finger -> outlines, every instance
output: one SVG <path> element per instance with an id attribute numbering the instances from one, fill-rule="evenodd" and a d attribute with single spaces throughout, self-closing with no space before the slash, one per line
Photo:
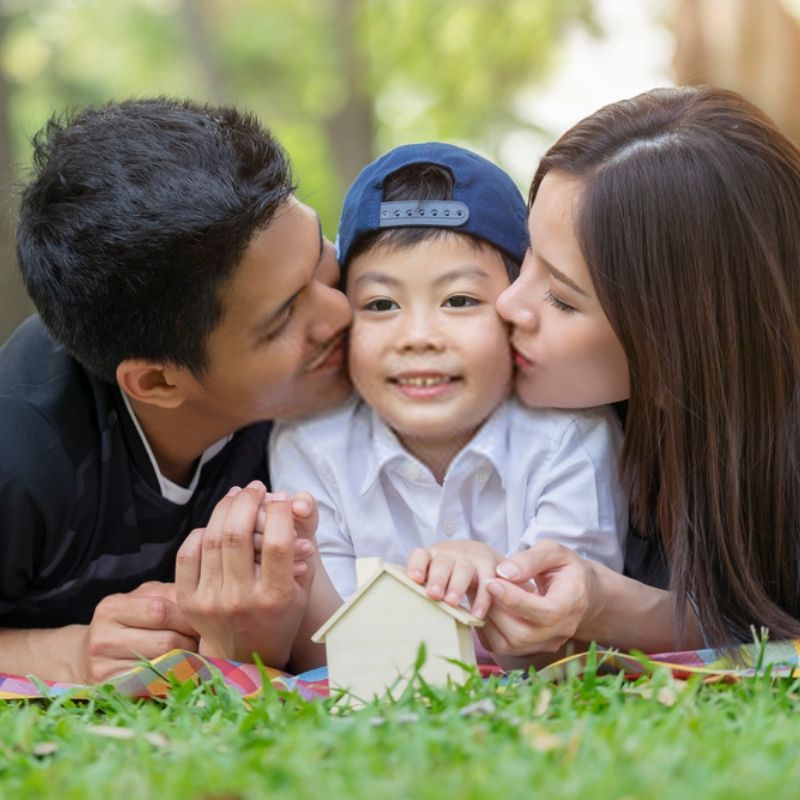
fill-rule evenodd
<path id="1" fill-rule="evenodd" d="M 432 559 L 429 565 L 426 586 L 426 592 L 431 599 L 438 600 L 443 600 L 446 588 L 449 583 L 451 575 L 455 565 L 454 559 L 448 556 L 440 555 L 436 555 Z"/>
<path id="2" fill-rule="evenodd" d="M 264 485 L 260 482 L 254 481 L 233 498 L 223 524 L 221 541 L 222 573 L 223 584 L 228 584 L 229 590 L 251 585 L 254 573 L 254 534 L 257 515 L 264 495 Z"/>
<path id="3" fill-rule="evenodd" d="M 200 551 L 200 572 L 197 582 L 197 592 L 206 595 L 215 595 L 219 592 L 222 582 L 223 575 L 222 558 L 222 537 L 228 512 L 235 498 L 241 490 L 237 487 L 233 487 L 224 498 L 217 503 L 213 510 L 207 526 L 203 530 Z"/>
<path id="4" fill-rule="evenodd" d="M 100 617 L 96 613 L 90 634 L 93 649 L 106 657 L 129 658 L 138 651 L 152 658 L 174 648 L 194 649 L 196 645 L 193 628 L 189 625 L 176 605 L 165 598 L 129 594 L 111 596 L 103 601 L 103 607 Z"/>
<path id="5" fill-rule="evenodd" d="M 181 606 L 186 607 L 196 592 L 200 576 L 200 564 L 203 529 L 194 529 L 184 541 L 178 551 L 176 560 L 175 590 L 177 603 Z"/>
<path id="6" fill-rule="evenodd" d="M 467 561 L 457 561 L 452 571 L 446 590 L 444 598 L 445 602 L 454 607 L 459 604 L 476 577 L 476 569 L 474 565 Z"/>
<path id="7" fill-rule="evenodd" d="M 409 578 L 419 584 L 424 584 L 431 559 L 430 551 L 426 548 L 415 548 L 410 555 L 407 565 L 406 572 Z"/>
<path id="8" fill-rule="evenodd" d="M 537 574 L 562 566 L 577 558 L 572 550 L 552 540 L 542 540 L 537 542 L 531 547 L 519 552 L 499 563 L 496 570 L 498 576 L 512 582 L 520 583 L 535 579 Z"/>
<path id="9" fill-rule="evenodd" d="M 471 609 L 471 613 L 480 620 L 485 618 L 492 604 L 492 597 L 486 587 L 487 582 L 492 578 L 488 576 L 479 576 L 478 584 L 472 604 Z"/>
<path id="10" fill-rule="evenodd" d="M 295 520 L 297 535 L 304 538 L 313 538 L 317 530 L 319 519 L 318 503 L 314 497 L 308 492 L 299 492 L 292 496 L 291 501 L 292 512 Z"/>
<path id="11" fill-rule="evenodd" d="M 295 535 L 293 515 L 287 499 L 280 500 L 277 495 L 267 506 L 266 521 L 261 556 L 261 581 L 263 586 L 271 591 L 291 591 L 293 580 L 294 548 Z"/>
<path id="12" fill-rule="evenodd" d="M 494 579 L 485 583 L 486 588 L 493 600 L 494 608 L 498 606 L 525 620 L 531 627 L 550 629 L 562 615 L 559 611 L 560 603 L 550 596 L 543 596 L 504 580 Z M 493 607 L 492 614 L 496 613 Z M 565 607 L 569 608 L 571 603 Z"/>

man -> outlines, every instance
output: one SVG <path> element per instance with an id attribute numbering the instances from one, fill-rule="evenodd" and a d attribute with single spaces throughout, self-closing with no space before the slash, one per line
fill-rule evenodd
<path id="1" fill-rule="evenodd" d="M 317 214 L 294 198 L 289 165 L 282 148 L 253 118 L 229 108 L 213 108 L 160 99 L 122 102 L 51 120 L 34 139 L 34 176 L 23 195 L 17 238 L 19 266 L 39 314 L 24 323 L 0 351 L 0 671 L 93 682 L 174 647 L 197 649 L 198 633 L 178 607 L 172 582 L 177 551 L 191 529 L 204 526 L 229 487 L 266 479 L 268 419 L 312 413 L 344 398 L 350 389 L 343 367 L 343 337 L 351 316 L 346 300 L 335 288 L 339 272 L 331 245 L 323 238 Z M 284 552 L 276 545 L 261 572 L 279 584 L 293 579 Z M 263 486 L 256 484 L 221 504 L 254 513 L 263 496 Z M 261 605 L 270 620 L 303 600 L 282 589 Z M 210 549 L 226 537 L 225 523 L 218 518 Z M 279 500 L 276 513 L 286 528 Z"/>

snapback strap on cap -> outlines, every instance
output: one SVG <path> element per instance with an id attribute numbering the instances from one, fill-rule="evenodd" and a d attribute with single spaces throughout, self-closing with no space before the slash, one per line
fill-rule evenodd
<path id="1" fill-rule="evenodd" d="M 469 208 L 463 203 L 456 201 L 430 200 L 432 201 L 408 201 L 384 202 L 380 204 L 379 228 L 408 226 L 443 227 L 457 227 L 465 224 L 469 217 Z"/>

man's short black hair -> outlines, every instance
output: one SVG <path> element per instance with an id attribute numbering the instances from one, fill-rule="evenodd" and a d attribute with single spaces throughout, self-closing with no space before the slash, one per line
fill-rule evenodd
<path id="1" fill-rule="evenodd" d="M 254 235 L 265 227 L 294 190 L 289 161 L 282 147 L 254 117 L 231 108 L 198 105 L 188 101 L 159 98 L 112 103 L 52 118 L 34 138 L 34 175 L 23 195 L 17 234 L 17 255 L 27 289 L 51 334 L 88 370 L 113 383 L 118 364 L 128 358 L 141 358 L 187 368 L 201 378 L 207 365 L 206 340 L 223 315 L 222 292 Z"/>
<path id="2" fill-rule="evenodd" d="M 467 240 L 476 248 L 490 248 L 501 256 L 510 281 L 514 281 L 519 274 L 520 264 L 504 252 L 489 242 L 475 236 L 459 232 L 453 228 L 414 226 L 383 229 L 366 234 L 356 241 L 347 260 L 348 264 L 357 256 L 375 248 L 398 249 L 408 248 L 420 242 L 451 236 L 458 236 Z M 405 166 L 385 179 L 383 189 L 383 202 L 408 201 L 452 200 L 454 185 L 452 175 L 444 166 L 423 163 Z"/>

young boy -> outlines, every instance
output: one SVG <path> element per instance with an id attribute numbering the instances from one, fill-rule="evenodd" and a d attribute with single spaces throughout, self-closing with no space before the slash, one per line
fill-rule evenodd
<path id="1" fill-rule="evenodd" d="M 525 202 L 509 176 L 490 162 L 462 148 L 439 143 L 400 146 L 364 168 L 346 195 L 339 229 L 338 255 L 354 317 L 349 342 L 349 370 L 358 396 L 332 412 L 300 422 L 280 424 L 272 434 L 270 471 L 274 487 L 291 493 L 307 489 L 319 502 L 318 543 L 324 564 L 339 594 L 345 599 L 356 590 L 355 558 L 369 555 L 407 564 L 411 578 L 426 584 L 430 596 L 457 605 L 470 587 L 477 592 L 471 610 L 480 617 L 488 610 L 489 595 L 477 588 L 503 556 L 529 546 L 539 538 L 553 538 L 619 571 L 622 565 L 622 547 L 627 525 L 627 504 L 616 477 L 621 434 L 614 416 L 604 408 L 585 413 L 526 409 L 509 397 L 513 368 L 506 328 L 495 311 L 495 299 L 517 274 L 528 245 Z"/>

